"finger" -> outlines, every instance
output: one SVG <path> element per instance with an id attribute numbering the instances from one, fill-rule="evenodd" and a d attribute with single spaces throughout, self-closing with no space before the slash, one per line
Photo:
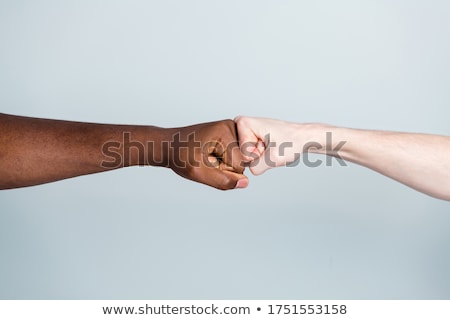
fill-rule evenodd
<path id="1" fill-rule="evenodd" d="M 243 159 L 247 161 L 252 161 L 260 157 L 264 150 L 262 140 L 255 132 L 252 127 L 252 122 L 250 118 L 241 116 L 237 116 L 234 120 L 236 124 L 239 144 L 241 151 Z"/>
<path id="2" fill-rule="evenodd" d="M 245 164 L 246 162 L 242 153 L 241 150 L 238 145 L 237 145 L 232 148 L 232 150 L 227 150 L 226 155 L 226 162 L 231 165 L 234 170 L 232 170 L 239 173 L 243 173 L 245 169 Z"/>
<path id="3" fill-rule="evenodd" d="M 267 160 L 268 150 L 266 150 L 262 155 L 262 156 L 257 159 L 256 159 L 250 163 L 249 168 L 253 175 L 260 175 L 262 174 L 273 167 L 269 164 Z"/>
<path id="4" fill-rule="evenodd" d="M 233 171 L 239 173 L 243 173 L 245 169 L 245 163 L 248 161 L 245 161 L 237 140 L 237 131 L 235 123 L 233 121 L 233 125 L 231 129 L 231 133 L 230 142 L 226 145 L 226 149 L 224 150 L 223 159 L 223 164 L 228 168 L 224 168 L 224 169 Z"/>
<path id="5" fill-rule="evenodd" d="M 247 187 L 248 183 L 248 179 L 245 175 L 238 173 L 226 170 L 221 170 L 217 168 L 207 167 L 201 167 L 203 168 L 198 168 L 198 172 L 196 174 L 196 181 L 203 183 L 221 190 L 227 190 L 237 188 L 243 188 Z"/>

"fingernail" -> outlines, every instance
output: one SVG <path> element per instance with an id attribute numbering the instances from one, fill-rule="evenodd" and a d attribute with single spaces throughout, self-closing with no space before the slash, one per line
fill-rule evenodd
<path id="1" fill-rule="evenodd" d="M 235 188 L 244 188 L 248 186 L 248 179 L 242 179 L 238 180 L 238 181 Z"/>

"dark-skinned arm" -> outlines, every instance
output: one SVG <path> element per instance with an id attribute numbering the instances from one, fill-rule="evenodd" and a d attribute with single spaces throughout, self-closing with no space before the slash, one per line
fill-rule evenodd
<path id="1" fill-rule="evenodd" d="M 54 120 L 0 114 L 0 189 L 8 189 L 36 185 L 83 175 L 96 173 L 131 166 L 160 166 L 169 168 L 185 178 L 212 186 L 223 190 L 247 186 L 248 180 L 243 174 L 244 169 L 237 141 L 235 125 L 231 119 L 177 128 L 163 128 L 152 126 L 116 125 Z"/>

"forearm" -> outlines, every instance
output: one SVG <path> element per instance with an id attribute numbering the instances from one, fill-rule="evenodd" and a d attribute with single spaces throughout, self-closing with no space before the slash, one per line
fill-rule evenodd
<path id="1" fill-rule="evenodd" d="M 145 126 L 112 125 L 41 119 L 0 114 L 0 189 L 6 189 L 33 185 L 134 165 L 164 165 L 165 157 L 161 148 L 161 142 L 167 139 L 167 129 Z"/>
<path id="2" fill-rule="evenodd" d="M 450 200 L 450 137 L 434 135 L 392 132 L 386 131 L 361 130 L 333 127 L 325 125 L 309 125 L 309 135 L 314 137 L 325 147 L 321 149 L 311 149 L 311 152 L 324 154 L 337 147 L 339 143 L 345 142 L 342 147 L 338 150 L 338 154 L 329 154 L 334 156 L 338 156 L 345 160 L 359 164 L 392 178 L 419 191 L 441 199 Z M 328 149 L 326 145 L 326 132 L 330 132 L 331 134 Z"/>

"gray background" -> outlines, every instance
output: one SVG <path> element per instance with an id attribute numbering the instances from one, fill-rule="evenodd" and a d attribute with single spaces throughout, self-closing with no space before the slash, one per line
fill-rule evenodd
<path id="1" fill-rule="evenodd" d="M 178 126 L 227 118 L 241 114 L 279 118 L 298 122 L 315 121 L 353 127 L 450 134 L 449 118 L 450 48 L 450 3 L 446 1 L 91 1 L 0 1 L 0 106 L 3 113 L 83 121 Z M 139 299 L 329 299 L 450 298 L 450 203 L 425 196 L 367 169 L 353 165 L 341 167 L 334 161 L 334 166 L 281 168 L 250 179 L 249 189 L 223 192 L 185 180 L 163 168 L 130 168 L 23 189 L 0 192 L 0 298 Z"/>

